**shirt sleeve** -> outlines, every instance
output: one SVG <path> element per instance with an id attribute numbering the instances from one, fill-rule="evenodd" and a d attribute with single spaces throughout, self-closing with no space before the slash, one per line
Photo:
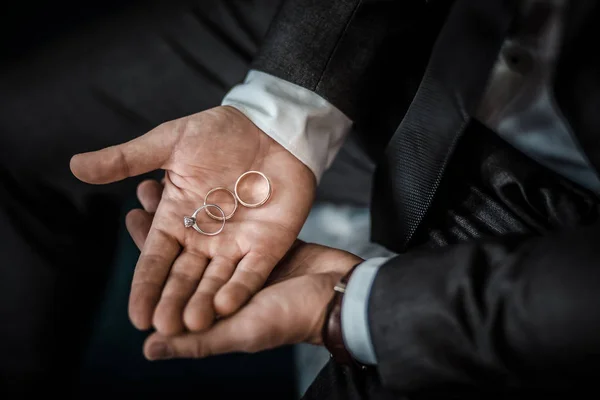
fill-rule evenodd
<path id="1" fill-rule="evenodd" d="M 353 273 L 348 283 L 342 302 L 341 320 L 343 340 L 348 350 L 355 359 L 364 364 L 371 365 L 377 364 L 377 360 L 371 339 L 368 320 L 368 302 L 372 285 L 374 281 L 380 266 L 390 259 L 386 257 L 377 257 L 368 260 L 359 265 Z"/>
<path id="2" fill-rule="evenodd" d="M 255 125 L 281 145 L 311 169 L 318 181 L 324 172 L 331 164 L 352 126 L 352 121 L 343 113 L 327 101 L 312 91 L 279 78 L 256 70 L 251 70 L 243 83 L 233 87 L 223 99 L 222 104 L 236 108 L 250 119 Z"/>

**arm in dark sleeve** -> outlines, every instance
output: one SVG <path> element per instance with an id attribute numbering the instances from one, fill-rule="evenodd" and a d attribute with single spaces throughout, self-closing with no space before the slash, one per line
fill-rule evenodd
<path id="1" fill-rule="evenodd" d="M 383 385 L 400 390 L 410 390 L 446 384 L 477 384 L 509 386 L 558 387 L 593 384 L 600 376 L 600 225 L 596 225 L 541 238 L 516 238 L 451 246 L 434 251 L 408 253 L 394 258 L 381 267 L 373 285 L 369 302 L 369 325 Z"/>
<path id="2" fill-rule="evenodd" d="M 401 79 L 405 83 L 414 76 L 410 91 L 405 89 L 407 102 L 412 98 L 412 90 L 416 90 L 436 33 L 429 25 L 438 26 L 445 12 L 447 0 L 432 2 L 419 0 L 285 0 L 275 19 L 255 60 L 253 68 L 301 86 L 315 92 L 334 105 L 355 122 L 362 101 L 373 109 L 372 100 L 377 97 L 386 97 L 382 92 L 392 87 L 396 97 L 400 97 L 398 88 L 390 84 L 393 79 Z"/>

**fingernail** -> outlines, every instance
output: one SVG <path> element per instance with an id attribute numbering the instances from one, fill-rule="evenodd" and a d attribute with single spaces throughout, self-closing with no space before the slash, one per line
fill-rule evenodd
<path id="1" fill-rule="evenodd" d="M 155 360 L 168 359 L 173 357 L 173 353 L 170 347 L 166 344 L 162 342 L 156 342 L 151 345 L 149 349 L 148 354 L 150 360 Z"/>

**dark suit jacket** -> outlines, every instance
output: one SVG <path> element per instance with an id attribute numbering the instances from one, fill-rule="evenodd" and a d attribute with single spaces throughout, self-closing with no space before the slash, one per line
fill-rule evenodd
<path id="1" fill-rule="evenodd" d="M 598 197 L 531 161 L 473 120 L 455 150 L 425 217 L 408 244 L 394 242 L 390 225 L 401 224 L 401 217 L 385 210 L 372 210 L 389 216 L 387 221 L 374 227 L 374 235 L 401 254 L 382 267 L 374 284 L 369 306 L 371 334 L 378 359 L 378 374 L 384 387 L 404 391 L 449 384 L 461 384 L 506 387 L 550 387 L 587 384 L 600 377 L 600 225 L 597 221 Z M 420 85 L 433 46 L 455 2 L 447 0 L 331 0 L 290 0 L 283 6 L 254 67 L 307 88 L 330 101 L 355 121 L 370 155 L 379 162 Z M 555 97 L 561 111 L 596 171 L 600 166 L 600 54 L 590 43 L 599 35 L 600 4 L 592 0 L 570 1 L 564 41 L 554 84 Z M 375 186 L 373 191 L 391 196 L 389 187 Z M 388 175 L 397 174 L 393 160 L 386 165 Z M 485 0 L 488 5 L 502 0 Z M 443 115 L 446 109 L 432 111 Z"/>

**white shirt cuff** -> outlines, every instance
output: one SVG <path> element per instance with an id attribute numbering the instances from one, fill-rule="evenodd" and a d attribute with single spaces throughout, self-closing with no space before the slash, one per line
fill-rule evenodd
<path id="1" fill-rule="evenodd" d="M 221 105 L 232 106 L 244 114 L 260 129 L 280 144 L 311 169 L 319 181 L 325 170 L 329 167 L 340 148 L 352 125 L 352 121 L 337 108 L 315 93 L 307 89 L 271 75 L 252 69 L 246 77 L 244 83 L 234 86 L 224 98 Z"/>
<path id="2" fill-rule="evenodd" d="M 347 349 L 356 360 L 364 364 L 371 365 L 377 364 L 377 361 L 370 334 L 368 316 L 368 302 L 371 289 L 380 266 L 391 258 L 386 257 L 377 257 L 365 261 L 359 265 L 353 273 L 348 283 L 343 297 L 341 314 L 342 336 Z"/>

